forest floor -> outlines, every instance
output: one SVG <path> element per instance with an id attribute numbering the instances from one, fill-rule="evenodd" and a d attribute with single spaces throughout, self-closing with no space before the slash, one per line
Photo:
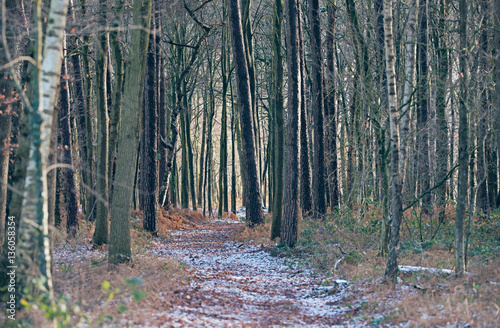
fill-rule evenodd
<path id="1" fill-rule="evenodd" d="M 251 230 L 234 214 L 221 220 L 204 218 L 201 214 L 186 209 L 160 215 L 158 237 L 150 237 L 141 230 L 141 212 L 134 213 L 132 236 L 133 259 L 129 264 L 110 267 L 106 262 L 107 247 L 96 248 L 91 245 L 92 225 L 83 225 L 76 240 L 59 239 L 54 248 L 54 281 L 56 293 L 60 296 L 58 310 L 49 314 L 58 317 L 63 327 L 270 327 L 277 326 L 310 327 L 497 327 L 500 320 L 500 263 L 498 254 L 475 269 L 466 277 L 459 279 L 453 278 L 445 271 L 439 271 L 443 263 L 444 246 L 436 246 L 424 255 L 404 251 L 404 242 L 401 257 L 401 264 L 434 267 L 436 271 L 402 272 L 396 284 L 381 283 L 385 261 L 376 255 L 370 234 L 339 236 L 343 230 L 337 226 L 337 233 L 331 233 L 327 220 L 319 225 L 301 219 L 299 243 L 294 250 L 279 247 L 268 239 L 269 224 Z M 36 327 L 43 327 L 43 315 L 49 311 L 38 305 L 39 318 L 32 313 L 27 322 Z M 330 237 L 334 237 L 339 244 L 331 242 Z"/>

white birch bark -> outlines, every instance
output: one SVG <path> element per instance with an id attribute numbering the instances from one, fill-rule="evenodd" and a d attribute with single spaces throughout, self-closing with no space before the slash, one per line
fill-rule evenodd
<path id="1" fill-rule="evenodd" d="M 31 145 L 25 183 L 25 192 L 21 219 L 19 251 L 21 260 L 26 271 L 22 274 L 36 274 L 35 265 L 38 269 L 40 276 L 46 281 L 40 281 L 52 295 L 51 262 L 48 219 L 48 207 L 47 166 L 50 149 L 50 140 L 55 107 L 60 80 L 60 74 L 63 55 L 63 37 L 69 0 L 52 0 L 50 6 L 43 57 L 41 53 L 41 37 L 38 38 L 38 51 L 36 55 L 39 67 L 38 78 L 38 92 L 35 96 L 34 103 L 31 121 L 30 132 Z M 38 23 L 38 35 L 41 36 L 41 24 Z M 24 283 L 31 284 L 29 279 Z"/>

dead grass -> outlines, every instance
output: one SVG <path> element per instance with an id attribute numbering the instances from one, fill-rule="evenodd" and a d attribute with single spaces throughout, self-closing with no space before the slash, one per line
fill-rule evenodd
<path id="1" fill-rule="evenodd" d="M 72 327 L 82 321 L 98 327 L 105 323 L 113 323 L 119 325 L 140 324 L 154 312 L 160 312 L 168 309 L 175 294 L 189 282 L 191 274 L 187 266 L 174 259 L 160 259 L 156 256 L 146 253 L 153 238 L 142 229 L 143 211 L 133 211 L 131 225 L 132 260 L 128 264 L 109 265 L 103 254 L 107 254 L 107 245 L 99 247 L 90 246 L 95 227 L 81 215 L 78 232 L 74 239 L 66 239 L 65 230 L 52 229 L 55 247 L 63 249 L 69 254 L 82 250 L 91 248 L 90 255 L 85 258 L 76 258 L 72 255 L 66 255 L 74 262 L 64 261 L 54 264 L 53 282 L 55 294 L 63 297 L 58 302 L 69 309 L 70 317 L 67 326 Z M 162 209 L 159 214 L 158 231 L 160 238 L 168 235 L 170 231 L 193 228 L 207 220 L 201 213 L 187 209 L 175 209 L 167 211 Z M 19 314 L 18 318 L 32 327 L 51 327 L 45 316 L 46 310 L 42 311 L 39 307 L 35 306 L 29 310 Z M 65 226 L 65 216 L 63 212 L 61 226 Z M 139 307 L 143 311 L 135 311 Z"/>
<path id="2" fill-rule="evenodd" d="M 423 272 L 401 275 L 402 281 L 396 285 L 381 284 L 387 260 L 379 256 L 380 226 L 380 208 L 371 204 L 364 208 L 352 207 L 348 209 L 342 208 L 338 214 L 330 214 L 323 220 L 314 220 L 307 218 L 299 222 L 299 240 L 295 249 L 273 249 L 277 253 L 283 253 L 303 259 L 312 269 L 334 277 L 342 277 L 354 284 L 355 292 L 346 302 L 358 303 L 360 307 L 359 316 L 367 321 L 380 322 L 410 322 L 413 327 L 432 327 L 450 324 L 468 324 L 475 327 L 497 327 L 500 319 L 500 286 L 488 282 L 500 282 L 500 260 L 498 251 L 500 244 L 500 221 L 497 213 L 493 213 L 489 217 L 474 215 L 472 219 L 469 253 L 468 275 L 462 278 L 446 275 L 429 274 Z M 436 210 L 428 215 L 408 210 L 401 228 L 399 264 L 447 269 L 454 269 L 454 219 L 455 215 L 453 206 L 447 206 L 446 211 L 446 223 L 439 225 Z"/>
<path id="3" fill-rule="evenodd" d="M 236 230 L 236 234 L 232 235 L 233 240 L 241 242 L 249 243 L 257 245 L 270 246 L 277 243 L 270 240 L 270 232 L 271 226 L 272 214 L 265 214 L 265 223 L 251 228 L 245 225 Z"/>
<path id="4" fill-rule="evenodd" d="M 224 212 L 223 215 L 223 219 L 231 220 L 236 222 L 240 220 L 239 219 L 236 214 L 235 214 L 231 212 Z"/>
<path id="5" fill-rule="evenodd" d="M 170 300 L 176 291 L 186 284 L 188 274 L 185 267 L 174 259 L 160 260 L 153 256 L 144 255 L 133 260 L 127 264 L 109 266 L 106 262 L 95 263 L 87 262 L 73 266 L 70 271 L 55 270 L 54 283 L 56 291 L 68 295 L 74 304 L 78 304 L 86 315 L 85 322 L 99 323 L 108 320 L 118 320 L 130 309 L 139 307 L 146 310 L 143 315 L 147 316 L 147 311 L 163 310 L 171 305 Z M 136 317 L 138 323 L 144 318 Z M 74 322 L 79 318 L 75 315 Z M 109 283 L 109 289 L 104 286 Z M 135 315 L 140 312 L 134 311 Z"/>
<path id="6" fill-rule="evenodd" d="M 415 283 L 420 287 L 417 292 L 405 296 L 397 305 L 401 310 L 395 313 L 394 317 L 395 321 L 411 321 L 422 327 L 429 327 L 446 324 L 465 323 L 475 327 L 493 327 L 497 325 L 500 319 L 500 286 L 492 284 L 489 281 L 500 282 L 500 259 L 496 258 L 488 265 L 477 271 L 470 272 L 470 275 L 460 278 L 439 276 L 435 275 L 414 274 L 404 280 L 419 280 Z"/>

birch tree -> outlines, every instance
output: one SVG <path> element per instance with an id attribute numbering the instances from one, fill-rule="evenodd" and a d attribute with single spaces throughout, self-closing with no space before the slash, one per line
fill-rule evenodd
<path id="1" fill-rule="evenodd" d="M 44 48 L 42 52 L 41 0 L 34 2 L 37 18 L 37 46 L 35 55 L 38 66 L 38 92 L 31 101 L 31 129 L 29 134 L 31 143 L 26 176 L 24 197 L 19 232 L 18 257 L 23 268 L 22 272 L 27 275 L 34 275 L 23 282 L 18 288 L 22 289 L 22 285 L 31 286 L 31 278 L 38 278 L 48 293 L 52 295 L 51 255 L 49 237 L 47 189 L 48 156 L 50 151 L 50 139 L 52 132 L 54 113 L 60 81 L 61 66 L 63 58 L 63 37 L 69 0 L 52 0 L 50 4 L 50 11 L 48 16 Z"/>
<path id="2" fill-rule="evenodd" d="M 401 186 L 400 182 L 399 161 L 399 121 L 397 103 L 396 72 L 395 71 L 395 57 L 393 27 L 392 0 L 384 0 L 384 21 L 386 69 L 388 94 L 389 119 L 391 150 L 390 161 L 391 191 L 391 214 L 392 218 L 391 227 L 391 235 L 389 256 L 385 275 L 391 279 L 395 279 L 398 267 L 397 262 L 399 239 L 399 231 L 402 218 Z"/>

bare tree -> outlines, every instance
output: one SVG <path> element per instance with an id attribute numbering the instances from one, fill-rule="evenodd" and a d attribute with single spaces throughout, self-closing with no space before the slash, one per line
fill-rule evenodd
<path id="1" fill-rule="evenodd" d="M 300 12 L 299 5 L 297 0 L 288 0 L 285 7 L 287 18 L 286 29 L 288 75 L 288 98 L 287 127 L 287 141 L 286 146 L 287 154 L 285 164 L 284 210 L 281 228 L 281 243 L 291 247 L 297 242 L 298 211 L 298 119 L 301 102 L 301 83 L 299 37 Z"/>
<path id="2" fill-rule="evenodd" d="M 399 122 L 397 102 L 396 74 L 395 69 L 395 57 L 393 27 L 392 0 L 384 0 L 384 23 L 386 68 L 388 95 L 389 118 L 391 145 L 390 165 L 391 187 L 391 200 L 390 204 L 392 220 L 391 225 L 391 230 L 390 251 L 387 265 L 385 275 L 391 279 L 395 279 L 398 269 L 397 261 L 399 241 L 399 231 L 402 218 L 401 186 L 400 182 L 399 159 Z"/>
<path id="3" fill-rule="evenodd" d="M 245 53 L 245 47 L 243 37 L 242 24 L 240 16 L 240 0 L 234 0 L 229 2 L 229 18 L 231 30 L 233 55 L 233 59 L 235 67 L 237 84 L 238 98 L 238 106 L 240 118 L 243 152 L 243 160 L 245 168 L 246 183 L 245 184 L 246 216 L 250 225 L 260 224 L 264 222 L 260 192 L 259 181 L 259 177 L 257 171 L 252 119 L 252 99 L 250 89 L 250 81 Z"/>

